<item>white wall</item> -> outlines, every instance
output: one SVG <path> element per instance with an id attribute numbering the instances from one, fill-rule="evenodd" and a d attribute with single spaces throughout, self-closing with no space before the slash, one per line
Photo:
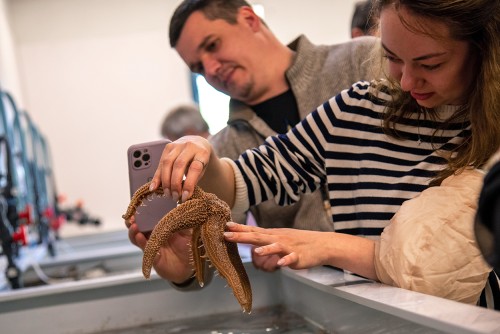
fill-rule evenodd
<path id="1" fill-rule="evenodd" d="M 51 148 L 58 191 L 67 195 L 69 203 L 82 198 L 88 210 L 103 220 L 105 230 L 123 228 L 121 216 L 128 202 L 128 180 L 126 162 L 126 150 L 131 144 L 159 138 L 159 126 L 166 110 L 178 104 L 191 101 L 191 94 L 188 70 L 168 44 L 168 21 L 178 1 L 164 0 L 1 0 L 5 6 L 0 8 L 0 13 L 8 18 L 14 48 L 9 54 L 15 57 L 8 67 L 18 67 L 20 90 L 15 79 L 10 78 L 4 88 L 11 90 L 20 106 L 28 111 L 47 139 Z M 283 42 L 288 42 L 301 33 L 305 33 L 314 43 L 334 43 L 349 40 L 349 26 L 355 0 L 311 0 L 306 2 L 294 0 L 261 0 L 251 2 L 264 4 L 267 23 Z M 0 74 L 0 82 L 5 82 L 6 74 L 4 70 Z M 0 64 L 4 69 L 6 59 L 3 55 Z M 4 48 L 5 38 L 1 38 L 0 50 Z M 75 228 L 65 227 L 67 232 Z"/>
<path id="2" fill-rule="evenodd" d="M 0 87 L 8 87 L 11 94 L 22 99 L 21 87 L 16 56 L 16 52 L 11 29 L 10 18 L 7 11 L 6 0 L 0 0 Z"/>

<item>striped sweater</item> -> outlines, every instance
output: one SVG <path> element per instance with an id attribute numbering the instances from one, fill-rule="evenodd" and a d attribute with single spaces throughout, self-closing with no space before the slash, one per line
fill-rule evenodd
<path id="1" fill-rule="evenodd" d="M 378 91 L 368 82 L 359 82 L 319 107 L 285 135 L 269 137 L 261 147 L 245 151 L 236 161 L 231 161 L 236 177 L 236 200 L 233 211 L 242 211 L 253 205 L 272 198 L 280 205 L 292 204 L 300 198 L 300 194 L 311 192 L 327 182 L 334 226 L 336 231 L 350 234 L 377 237 L 403 202 L 414 197 L 428 187 L 429 182 L 438 170 L 443 169 L 446 162 L 441 153 L 457 146 L 470 131 L 468 124 L 456 123 L 439 132 L 431 139 L 436 128 L 457 110 L 458 106 L 444 106 L 439 109 L 439 120 L 433 121 L 419 119 L 418 115 L 402 120 L 397 128 L 405 136 L 404 140 L 391 137 L 384 133 L 382 126 L 384 103 L 390 99 L 389 95 Z"/>
<path id="2" fill-rule="evenodd" d="M 371 36 L 360 37 L 344 43 L 329 45 L 315 45 L 302 35 L 287 46 L 294 52 L 293 63 L 285 73 L 288 82 L 298 105 L 300 119 L 304 118 L 321 104 L 358 81 L 372 79 L 372 66 L 378 68 L 377 60 L 373 61 L 369 58 L 371 51 L 380 40 Z M 291 227 L 299 229 L 327 231 L 333 231 L 333 223 L 328 215 L 330 210 L 324 206 L 324 187 L 312 193 L 301 196 L 301 200 L 290 206 L 278 206 L 271 200 L 252 207 L 250 211 L 260 227 Z M 239 101 L 232 99 L 229 106 L 229 115 L 228 126 L 209 138 L 209 140 L 218 156 L 237 159 L 245 150 L 260 146 L 267 137 L 278 134 L 247 105 Z M 233 213 L 233 220 L 244 224 L 247 215 Z M 273 109 L 268 112 L 273 113 Z"/>

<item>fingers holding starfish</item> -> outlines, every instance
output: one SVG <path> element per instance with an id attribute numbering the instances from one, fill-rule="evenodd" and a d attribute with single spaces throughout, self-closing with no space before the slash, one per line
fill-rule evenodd
<path id="1" fill-rule="evenodd" d="M 159 165 L 152 180 L 151 189 L 153 190 L 162 185 L 165 195 L 170 198 L 184 202 L 192 195 L 195 187 L 198 182 L 203 176 L 210 159 L 212 152 L 211 146 L 205 138 L 196 136 L 186 136 L 166 145 L 162 154 Z"/>

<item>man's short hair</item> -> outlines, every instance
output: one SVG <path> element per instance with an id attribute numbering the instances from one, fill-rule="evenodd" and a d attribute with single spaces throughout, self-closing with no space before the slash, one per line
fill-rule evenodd
<path id="1" fill-rule="evenodd" d="M 355 8 L 351 23 L 351 29 L 358 28 L 362 30 L 365 35 L 370 35 L 370 30 L 374 27 L 376 23 L 374 18 L 372 14 L 372 0 L 367 0 L 363 1 L 360 1 L 355 4 Z"/>
<path id="2" fill-rule="evenodd" d="M 201 11 L 207 19 L 212 20 L 221 19 L 231 24 L 236 24 L 237 13 L 240 7 L 247 6 L 251 6 L 247 1 L 243 0 L 185 0 L 177 7 L 170 21 L 169 34 L 170 43 L 171 47 L 175 47 L 177 43 L 185 23 L 191 14 L 196 11 Z"/>

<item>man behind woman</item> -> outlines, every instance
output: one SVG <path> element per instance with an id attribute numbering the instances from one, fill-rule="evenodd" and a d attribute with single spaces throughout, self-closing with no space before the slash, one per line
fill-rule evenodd
<path id="1" fill-rule="evenodd" d="M 205 190 L 216 194 L 238 211 L 271 198 L 281 205 L 293 203 L 301 193 L 308 193 L 327 183 L 334 221 L 348 229 L 369 231 L 372 225 L 382 223 L 390 226 L 383 231 L 389 235 L 377 241 L 344 233 L 305 231 L 290 229 L 266 229 L 229 223 L 226 240 L 260 245 L 256 252 L 263 255 L 278 254 L 281 258 L 278 265 L 303 268 L 326 264 L 346 269 L 383 282 L 470 303 L 476 303 L 491 269 L 481 258 L 473 236 L 470 214 L 474 213 L 481 182 L 479 170 L 500 146 L 500 113 L 499 56 L 500 3 L 496 0 L 380 0 L 373 4 L 379 16 L 382 52 L 386 61 L 387 78 L 370 82 L 360 82 L 326 102 L 285 135 L 269 137 L 264 145 L 248 151 L 235 161 L 217 158 L 208 142 L 200 137 L 184 137 L 166 147 L 153 181 L 153 187 L 161 186 L 185 201 L 198 182 Z M 190 265 L 181 261 L 177 266 L 171 266 L 187 248 L 168 245 L 155 264 L 167 279 L 176 270 Z M 427 251 L 426 256 L 415 259 L 407 256 L 409 248 L 394 250 L 389 258 L 383 256 L 383 250 L 394 246 L 413 247 L 418 233 L 430 241 L 416 250 Z M 463 214 L 455 215 L 457 224 L 447 224 L 451 216 L 446 201 L 452 202 L 451 210 L 464 209 Z M 424 197 L 443 205 L 431 207 L 417 205 Z M 395 233 L 399 226 L 409 226 L 405 233 Z M 441 225 L 439 231 L 420 227 Z M 415 277 L 425 284 L 412 284 Z M 462 262 L 465 253 L 470 256 L 469 261 Z M 190 162 L 195 160 L 205 161 L 203 165 Z M 444 283 L 456 281 L 452 288 Z M 440 267 L 439 275 L 432 271 Z M 441 237 L 429 238 L 434 233 Z M 407 224 L 415 216 L 420 217 Z"/>
<path id="2" fill-rule="evenodd" d="M 170 44 L 191 70 L 203 76 L 212 87 L 230 96 L 228 125 L 208 139 L 217 155 L 235 159 L 247 149 L 259 146 L 269 136 L 285 133 L 319 105 L 354 82 L 372 78 L 369 55 L 378 39 L 368 36 L 333 45 L 314 45 L 303 34 L 287 45 L 282 43 L 260 17 L 256 15 L 249 3 L 243 0 L 185 0 L 180 3 L 171 17 L 169 30 Z M 264 227 L 288 227 L 326 231 L 337 230 L 331 216 L 327 191 L 322 187 L 309 194 L 303 194 L 293 206 L 280 206 L 272 201 L 263 202 L 249 209 L 258 225 Z M 252 256 L 253 263 L 257 268 L 268 271 L 276 270 L 277 256 Z M 131 224 L 129 230 L 130 241 L 143 249 L 146 242 L 145 236 L 137 230 L 135 224 Z M 236 222 L 245 222 L 245 214 L 232 214 Z M 379 234 L 383 226 L 378 226 Z M 192 288 L 200 288 L 194 283 Z"/>

